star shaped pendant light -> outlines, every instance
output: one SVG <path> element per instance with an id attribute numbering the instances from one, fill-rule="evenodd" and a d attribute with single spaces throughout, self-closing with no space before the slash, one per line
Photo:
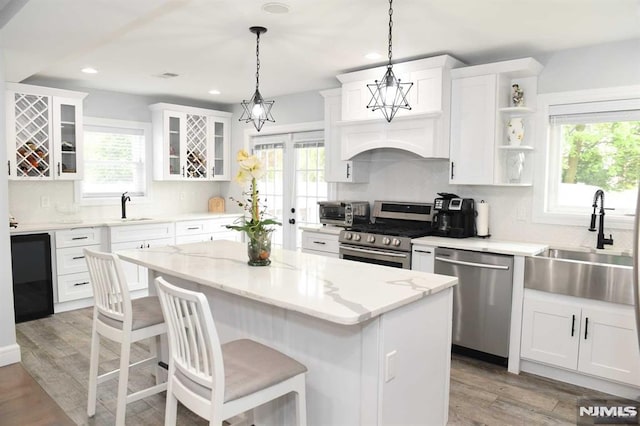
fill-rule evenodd
<path id="1" fill-rule="evenodd" d="M 412 82 L 407 83 L 403 83 L 395 75 L 393 71 L 392 58 L 392 29 L 393 25 L 392 16 L 393 12 L 392 5 L 393 0 L 389 0 L 389 9 L 388 62 L 387 69 L 381 80 L 375 80 L 375 84 L 368 84 L 367 86 L 372 95 L 372 97 L 367 107 L 374 111 L 381 110 L 386 120 L 390 123 L 399 109 L 405 109 L 410 110 L 411 108 L 407 100 L 407 95 L 413 84 Z"/>
<path id="2" fill-rule="evenodd" d="M 239 121 L 243 121 L 246 123 L 253 122 L 256 129 L 259 132 L 266 121 L 276 122 L 271 114 L 271 109 L 275 101 L 273 100 L 265 101 L 259 91 L 259 73 L 260 67 L 259 50 L 260 34 L 264 33 L 268 30 L 263 27 L 256 26 L 250 27 L 250 31 L 256 35 L 256 57 L 257 61 L 256 74 L 256 89 L 250 100 L 243 100 L 241 104 L 243 111 Z"/>

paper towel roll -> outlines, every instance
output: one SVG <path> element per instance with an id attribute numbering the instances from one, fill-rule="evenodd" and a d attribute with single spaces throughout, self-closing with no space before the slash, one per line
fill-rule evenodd
<path id="1" fill-rule="evenodd" d="M 477 236 L 483 237 L 485 236 L 489 236 L 489 205 L 483 200 L 476 205 L 477 210 L 476 223 Z"/>

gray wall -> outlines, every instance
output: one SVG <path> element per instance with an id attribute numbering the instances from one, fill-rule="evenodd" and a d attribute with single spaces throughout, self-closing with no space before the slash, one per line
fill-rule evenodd
<path id="1" fill-rule="evenodd" d="M 8 225 L 0 226 L 0 366 L 3 366 L 3 352 L 11 350 L 11 346 L 16 344 L 13 301 L 13 292 L 11 268 L 11 257 L 9 231 Z M 6 146 L 5 113 L 4 54 L 0 48 L 0 139 L 2 142 L 0 146 Z M 8 186 L 7 175 L 4 173 L 0 173 L 0 217 L 7 218 L 9 213 L 8 208 Z M 7 158 L 5 149 L 0 149 L 0 164 L 6 164 Z"/>

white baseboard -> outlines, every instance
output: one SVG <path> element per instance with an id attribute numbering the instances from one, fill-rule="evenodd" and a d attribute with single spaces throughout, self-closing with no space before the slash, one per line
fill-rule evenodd
<path id="1" fill-rule="evenodd" d="M 21 360 L 21 355 L 20 348 L 18 344 L 12 344 L 4 347 L 0 347 L 0 367 L 20 362 Z"/>
<path id="2" fill-rule="evenodd" d="M 595 390 L 628 399 L 636 400 L 640 400 L 640 388 L 590 376 L 579 373 L 566 370 L 525 360 L 521 360 L 521 371 L 534 374 L 555 380 Z"/>

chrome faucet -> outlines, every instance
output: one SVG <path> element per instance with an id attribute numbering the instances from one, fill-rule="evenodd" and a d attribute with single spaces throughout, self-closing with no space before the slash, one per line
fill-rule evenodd
<path id="1" fill-rule="evenodd" d="M 595 193 L 592 208 L 593 206 L 593 212 L 591 216 L 591 221 L 589 231 L 595 232 L 596 230 L 598 231 L 597 240 L 597 249 L 604 249 L 604 245 L 613 245 L 613 239 L 611 233 L 609 238 L 605 238 L 604 231 L 604 218 L 605 214 L 604 199 L 604 191 L 599 189 Z M 596 212 L 598 204 L 598 199 L 600 199 L 599 222 L 597 230 L 596 228 Z M 607 210 L 613 210 L 612 208 Z"/>
<path id="2" fill-rule="evenodd" d="M 126 195 L 128 194 L 128 192 L 124 192 L 121 197 L 121 217 L 122 219 L 126 219 L 126 201 L 131 201 L 131 200 L 130 196 Z"/>

